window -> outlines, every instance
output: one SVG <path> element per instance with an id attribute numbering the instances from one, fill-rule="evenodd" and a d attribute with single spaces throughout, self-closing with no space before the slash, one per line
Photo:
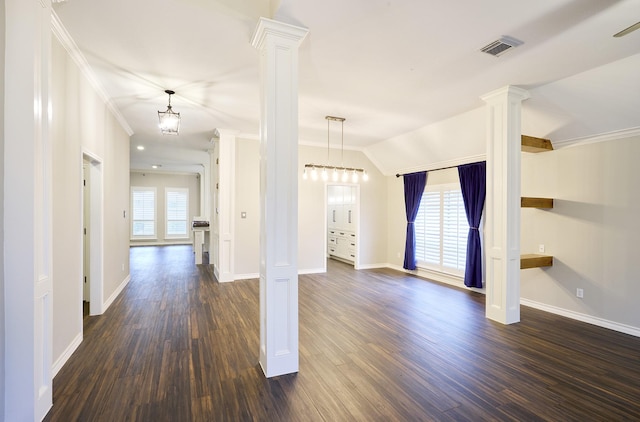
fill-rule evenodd
<path id="1" fill-rule="evenodd" d="M 455 184 L 447 184 L 445 185 L 427 186 L 423 194 L 415 223 L 416 241 L 416 258 L 418 265 L 445 272 L 461 274 L 464 272 L 466 260 L 466 246 L 469 227 L 466 216 L 463 199 L 459 185 Z"/>
<path id="2" fill-rule="evenodd" d="M 147 187 L 131 187 L 132 207 L 132 237 L 139 238 L 156 238 L 156 189 Z"/>
<path id="3" fill-rule="evenodd" d="M 188 203 L 189 193 L 187 188 L 166 188 L 166 238 L 181 238 L 190 237 L 187 230 L 188 224 Z"/>

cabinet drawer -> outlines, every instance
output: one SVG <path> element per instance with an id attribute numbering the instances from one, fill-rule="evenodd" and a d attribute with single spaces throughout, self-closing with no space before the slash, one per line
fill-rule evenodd
<path id="1" fill-rule="evenodd" d="M 329 245 L 335 245 L 337 244 L 337 240 L 336 237 L 332 236 L 330 236 L 329 235 L 328 240 Z"/>

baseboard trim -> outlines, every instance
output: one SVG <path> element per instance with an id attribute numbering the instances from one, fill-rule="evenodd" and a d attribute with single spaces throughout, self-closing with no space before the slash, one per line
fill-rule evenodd
<path id="1" fill-rule="evenodd" d="M 83 334 L 81 331 L 72 341 L 63 352 L 59 358 L 53 363 L 52 368 L 52 378 L 56 376 L 57 374 L 75 351 L 79 347 L 83 340 Z"/>
<path id="2" fill-rule="evenodd" d="M 390 264 L 386 263 L 378 263 L 376 264 L 360 264 L 358 267 L 358 269 L 371 269 L 386 268 L 390 266 Z"/>
<path id="3" fill-rule="evenodd" d="M 234 274 L 234 280 L 258 279 L 260 275 L 259 273 L 249 273 L 245 274 Z M 323 268 L 319 268 L 315 269 L 302 269 L 298 270 L 298 275 L 312 274 L 325 273 L 327 269 Z"/>
<path id="4" fill-rule="evenodd" d="M 235 274 L 234 276 L 234 280 L 241 280 L 254 279 L 258 279 L 259 277 L 259 273 L 249 273 L 247 274 Z"/>
<path id="5" fill-rule="evenodd" d="M 326 273 L 326 268 L 318 268 L 316 269 L 300 269 L 298 272 L 299 275 L 312 274 Z"/>
<path id="6" fill-rule="evenodd" d="M 128 275 L 127 276 L 123 281 L 116 289 L 112 294 L 103 304 L 102 309 L 102 313 L 106 312 L 106 311 L 130 281 L 131 277 L 132 276 Z"/>
<path id="7" fill-rule="evenodd" d="M 431 271 L 423 268 L 419 268 L 416 270 L 407 270 L 395 264 L 387 264 L 387 267 L 405 273 L 414 275 L 431 280 L 463 289 L 480 293 L 486 294 L 485 288 L 480 289 L 465 286 L 463 277 L 458 276 L 435 271 Z"/>
<path id="8" fill-rule="evenodd" d="M 612 330 L 631 335 L 636 337 L 640 337 L 640 328 L 627 325 L 597 317 L 545 304 L 522 298 L 520 300 L 520 304 L 526 306 L 576 320 Z"/>

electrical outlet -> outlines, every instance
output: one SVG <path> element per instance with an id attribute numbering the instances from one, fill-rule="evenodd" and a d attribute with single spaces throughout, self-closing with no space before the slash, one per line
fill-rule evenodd
<path id="1" fill-rule="evenodd" d="M 397 258 L 402 258 L 402 256 L 401 252 L 397 252 Z"/>
<path id="2" fill-rule="evenodd" d="M 540 244 L 538 249 L 539 253 L 544 253 L 545 251 L 545 246 L 544 244 Z"/>
<path id="3" fill-rule="evenodd" d="M 125 264 L 123 263 L 121 267 L 123 272 L 125 269 Z"/>
<path id="4" fill-rule="evenodd" d="M 577 288 L 576 292 L 576 296 L 579 298 L 583 298 L 584 296 L 584 292 L 582 288 Z"/>

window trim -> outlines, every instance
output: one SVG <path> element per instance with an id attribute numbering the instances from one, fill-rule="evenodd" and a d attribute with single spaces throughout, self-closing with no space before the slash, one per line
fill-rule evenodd
<path id="1" fill-rule="evenodd" d="M 455 190 L 461 192 L 460 184 L 454 182 L 452 183 L 447 183 L 430 185 L 426 184 L 424 192 L 440 192 L 440 260 L 440 264 L 435 264 L 423 261 L 416 257 L 416 266 L 420 269 L 440 273 L 446 274 L 457 277 L 464 277 L 465 269 L 458 269 L 442 265 L 443 259 L 443 225 L 444 203 L 443 192 Z M 466 214 L 463 206 L 464 220 L 466 223 Z M 466 240 L 465 242 L 465 256 L 466 254 Z M 420 206 L 424 205 L 421 202 Z"/>
<path id="2" fill-rule="evenodd" d="M 133 186 L 132 185 L 130 195 L 131 209 L 130 240 L 157 240 L 157 190 L 155 187 Z M 154 199 L 154 203 L 153 230 L 153 235 L 134 235 L 134 225 L 136 221 L 151 221 L 149 220 L 137 220 L 134 218 L 135 214 L 134 203 L 134 191 L 153 192 Z"/>
<path id="3" fill-rule="evenodd" d="M 169 239 L 173 240 L 180 239 L 190 239 L 189 220 L 189 205 L 190 195 L 189 188 L 181 187 L 165 187 L 165 202 L 164 206 L 165 216 L 165 234 L 164 238 L 167 240 Z M 168 195 L 172 192 L 181 192 L 186 194 L 185 209 L 185 234 L 169 234 L 169 221 L 183 221 L 181 220 L 169 220 L 169 210 L 168 208 L 169 204 Z"/>

